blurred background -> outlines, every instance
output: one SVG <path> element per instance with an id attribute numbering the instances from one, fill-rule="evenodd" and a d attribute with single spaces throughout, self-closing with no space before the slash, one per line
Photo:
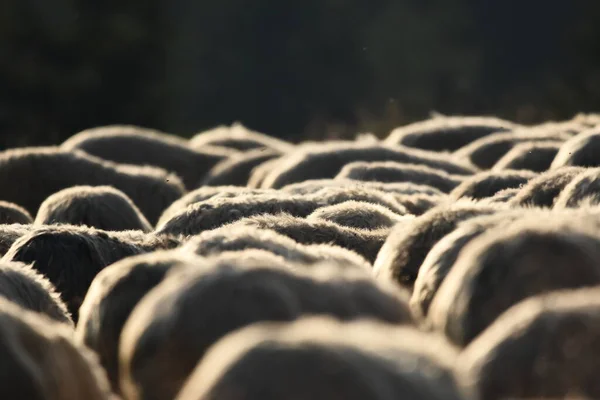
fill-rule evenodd
<path id="1" fill-rule="evenodd" d="M 0 5 L 0 148 L 57 143 L 76 132 L 94 126 L 121 123 L 150 127 L 185 136 L 219 125 L 239 121 L 250 128 L 290 140 L 350 137 L 359 132 L 373 132 L 382 136 L 395 126 L 426 118 L 434 111 L 444 114 L 488 114 L 526 123 L 570 118 L 579 111 L 600 111 L 600 0 L 304 0 L 300 1 L 264 0 L 1 0 Z"/>

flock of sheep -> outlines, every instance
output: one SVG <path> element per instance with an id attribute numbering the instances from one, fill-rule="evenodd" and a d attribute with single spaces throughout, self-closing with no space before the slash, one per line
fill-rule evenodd
<path id="1" fill-rule="evenodd" d="M 58 146 L 9 149 L 0 154 L 0 398 L 42 400 L 332 400 L 369 399 L 478 400 L 600 397 L 600 115 L 582 113 L 571 120 L 526 126 L 491 117 L 435 116 L 428 120 L 398 128 L 383 140 L 364 134 L 351 141 L 287 143 L 235 124 L 200 133 L 188 141 L 173 135 L 133 126 L 107 126 L 80 132 Z"/>

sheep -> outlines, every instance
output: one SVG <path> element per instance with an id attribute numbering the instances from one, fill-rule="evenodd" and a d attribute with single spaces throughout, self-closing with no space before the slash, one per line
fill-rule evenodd
<path id="1" fill-rule="evenodd" d="M 193 256 L 189 254 L 175 251 L 164 251 L 134 256 L 118 261 L 99 272 L 92 282 L 79 311 L 79 319 L 75 332 L 75 340 L 80 343 L 95 351 L 99 357 L 99 361 L 106 371 L 114 392 L 119 393 L 118 351 L 119 339 L 125 322 L 137 304 L 149 291 L 162 282 L 167 273 L 183 265 L 202 264 L 202 258 Z"/>
<path id="2" fill-rule="evenodd" d="M 290 184 L 312 179 L 333 178 L 341 169 L 346 164 L 357 161 L 393 161 L 406 163 L 419 164 L 443 170 L 449 173 L 460 175 L 469 175 L 476 172 L 475 168 L 458 161 L 454 161 L 448 156 L 420 150 L 390 146 L 355 143 L 333 144 L 329 143 L 310 146 L 306 146 L 292 153 L 276 166 L 278 167 L 267 175 L 262 183 L 261 187 L 277 189 Z"/>
<path id="3" fill-rule="evenodd" d="M 455 230 L 445 236 L 431 248 L 421 265 L 415 281 L 410 303 L 413 316 L 424 325 L 426 325 L 427 317 L 431 303 L 443 281 L 454 265 L 462 249 L 474 239 L 488 230 L 498 226 L 513 223 L 516 219 L 532 214 L 530 210 L 519 209 L 502 211 L 495 214 L 474 217 L 459 224 Z M 547 218 L 552 216 L 545 214 L 535 214 Z"/>
<path id="4" fill-rule="evenodd" d="M 501 190 L 521 187 L 538 175 L 534 172 L 521 170 L 519 171 L 505 170 L 503 171 L 488 171 L 479 173 L 465 180 L 450 193 L 450 197 L 457 200 L 466 197 L 474 199 L 481 199 L 491 197 Z"/>
<path id="5" fill-rule="evenodd" d="M 362 257 L 356 253 L 341 247 L 328 245 L 303 245 L 288 237 L 271 230 L 263 229 L 252 226 L 234 224 L 206 232 L 191 238 L 181 247 L 181 251 L 188 252 L 205 257 L 216 255 L 226 252 L 242 251 L 248 249 L 259 249 L 271 252 L 290 262 L 309 264 L 326 261 L 335 262 L 341 265 L 347 265 L 370 269 L 370 264 Z"/>
<path id="6" fill-rule="evenodd" d="M 232 198 L 214 197 L 202 202 L 193 204 L 174 214 L 167 220 L 156 226 L 156 232 L 160 234 L 195 235 L 253 215 L 287 213 L 294 216 L 306 217 L 318 208 L 322 206 L 341 203 L 351 200 L 359 200 L 382 204 L 398 214 L 406 214 L 406 209 L 395 201 L 394 197 L 378 191 L 357 189 L 352 191 L 335 188 L 326 188 L 312 195 L 302 196 L 290 196 L 277 192 L 252 196 L 239 196 Z"/>
<path id="7" fill-rule="evenodd" d="M 454 116 L 438 116 L 427 120 L 418 122 L 397 128 L 385 139 L 385 143 L 391 145 L 400 145 L 434 151 L 454 151 L 476 140 L 494 133 L 511 131 L 521 126 L 511 122 L 492 117 Z"/>
<path id="8" fill-rule="evenodd" d="M 416 216 L 421 215 L 435 207 L 443 204 L 448 201 L 448 197 L 443 195 L 416 194 L 408 195 L 399 195 L 401 194 L 395 196 L 396 201 L 407 209 L 407 212 Z"/>
<path id="9" fill-rule="evenodd" d="M 242 259 L 237 259 L 221 262 L 214 263 L 203 268 L 190 268 L 170 274 L 164 281 L 145 296 L 136 307 L 124 326 L 119 347 L 121 382 L 121 391 L 127 399 L 173 399 L 189 375 L 211 345 L 233 331 L 259 321 L 291 321 L 305 315 L 330 315 L 345 320 L 370 318 L 393 324 L 406 324 L 411 322 L 406 302 L 406 295 L 390 286 L 377 285 L 365 271 L 322 266 L 309 271 L 288 269 Z"/>
<path id="10" fill-rule="evenodd" d="M 414 217 L 410 215 L 401 216 L 380 205 L 365 202 L 353 201 L 348 201 L 336 205 L 323 207 L 319 208 L 306 218 L 310 220 L 323 220 L 332 222 L 345 227 L 360 229 L 367 229 L 372 230 L 392 227 L 398 223 L 403 222 Z"/>
<path id="11" fill-rule="evenodd" d="M 596 205 L 600 203 L 600 168 L 588 168 L 579 174 L 570 181 L 559 194 L 553 206 L 558 209 L 565 208 L 571 208 L 580 207 L 584 202 L 588 205 Z"/>
<path id="12" fill-rule="evenodd" d="M 487 198 L 481 199 L 480 202 L 484 202 L 488 204 L 505 204 L 510 202 L 517 194 L 521 192 L 522 187 L 516 187 L 514 188 L 509 188 L 503 189 L 497 192 L 492 196 Z"/>
<path id="13" fill-rule="evenodd" d="M 558 131 L 547 131 L 530 128 L 509 132 L 492 134 L 486 137 L 476 140 L 465 146 L 455 151 L 453 155 L 456 160 L 463 162 L 469 162 L 481 169 L 490 169 L 509 151 L 518 144 L 525 143 L 554 143 L 558 141 L 567 141 L 571 136 L 568 132 Z"/>
<path id="14" fill-rule="evenodd" d="M 557 215 L 552 219 L 531 218 L 522 220 L 509 226 L 502 226 L 489 231 L 475 239 L 464 248 L 432 301 L 429 312 L 429 321 L 432 328 L 445 334 L 451 342 L 462 347 L 467 345 L 509 307 L 529 297 L 560 289 L 573 289 L 600 284 L 600 218 L 583 213 L 580 218 L 570 215 L 563 217 Z"/>
<path id="15" fill-rule="evenodd" d="M 543 172 L 549 169 L 563 142 L 559 141 L 551 142 L 528 142 L 517 144 L 495 163 L 491 170 L 504 170 L 508 169 L 517 170 L 527 170 L 535 172 Z"/>
<path id="16" fill-rule="evenodd" d="M 319 400 L 342 399 L 365 399 L 384 400 L 399 399 L 456 400 L 461 399 L 453 374 L 453 365 L 458 356 L 455 349 L 435 336 L 422 333 L 408 327 L 397 327 L 372 321 L 340 322 L 328 317 L 311 317 L 288 323 L 264 322 L 236 331 L 217 342 L 193 371 L 176 400 L 219 399 L 241 398 L 270 400 L 289 399 L 312 399 Z"/>
<path id="17" fill-rule="evenodd" d="M 198 133 L 190 139 L 189 144 L 193 149 L 201 149 L 207 146 L 217 146 L 230 148 L 234 150 L 246 151 L 256 149 L 270 149 L 285 152 L 292 150 L 294 146 L 290 143 L 255 131 L 250 130 L 238 122 L 229 126 L 221 125 L 209 130 Z"/>
<path id="18" fill-rule="evenodd" d="M 389 229 L 384 229 L 369 231 L 344 227 L 328 221 L 320 220 L 310 220 L 285 214 L 277 214 L 273 215 L 257 215 L 252 217 L 244 218 L 229 226 L 251 226 L 271 230 L 288 237 L 299 243 L 307 245 L 314 244 L 333 244 L 357 253 L 366 259 L 370 263 L 374 262 L 382 246 L 389 234 Z"/>
<path id="19" fill-rule="evenodd" d="M 68 151 L 79 150 L 96 157 L 118 163 L 144 166 L 149 165 L 159 167 L 176 174 L 181 178 L 186 188 L 195 188 L 209 170 L 217 163 L 231 156 L 234 152 L 224 148 L 206 146 L 192 149 L 184 139 L 158 131 L 130 125 L 112 125 L 87 129 L 72 136 L 61 144 L 61 148 Z"/>
<path id="20" fill-rule="evenodd" d="M 410 182 L 434 187 L 445 193 L 449 192 L 456 187 L 463 181 L 463 177 L 451 175 L 442 170 L 437 169 L 422 165 L 386 161 L 374 162 L 366 162 L 360 161 L 347 164 L 340 170 L 335 179 L 347 179 L 361 181 L 371 181 L 388 183 L 403 182 Z"/>
<path id="21" fill-rule="evenodd" d="M 399 182 L 393 183 L 357 181 L 346 179 L 334 178 L 336 179 L 325 179 L 309 180 L 285 186 L 279 190 L 293 194 L 312 194 L 327 187 L 332 187 L 350 189 L 363 188 L 380 191 L 392 194 L 407 195 L 415 194 L 434 195 L 443 195 L 444 193 L 440 190 L 427 185 L 417 184 L 410 182 Z M 271 189 L 262 189 L 265 190 L 273 190 Z"/>
<path id="22" fill-rule="evenodd" d="M 86 348 L 75 343 L 72 338 L 72 330 L 68 326 L 22 308 L 3 299 L 0 299 L 0 361 L 0 398 L 6 399 L 51 400 L 57 399 L 66 400 L 107 400 L 114 399 L 105 375 L 92 352 Z"/>
<path id="23" fill-rule="evenodd" d="M 381 248 L 375 260 L 373 271 L 376 277 L 381 280 L 391 280 L 406 288 L 411 289 L 416 279 L 421 265 L 434 245 L 446 235 L 453 231 L 460 222 L 476 216 L 494 214 L 500 210 L 499 206 L 481 205 L 469 202 L 462 202 L 456 204 L 442 205 L 434 208 L 404 224 L 400 224 L 388 235 L 387 239 Z"/>
<path id="24" fill-rule="evenodd" d="M 129 230 L 141 230 L 147 232 L 151 231 L 152 227 L 135 204 L 122 192 L 109 186 L 76 186 L 60 191 L 48 197 L 40 206 L 34 222 L 36 226 L 42 225 L 59 224 L 84 225 L 104 230 L 116 231 Z"/>
<path id="25" fill-rule="evenodd" d="M 600 163 L 597 159 L 597 148 L 600 144 L 600 126 L 579 133 L 564 143 L 561 147 L 553 161 L 550 168 L 555 169 L 566 166 L 599 167 Z"/>
<path id="26" fill-rule="evenodd" d="M 557 292 L 528 299 L 514 306 L 504 313 L 484 332 L 469 345 L 459 357 L 456 364 L 459 380 L 473 397 L 491 400 L 513 398 L 576 398 L 569 396 L 577 395 L 581 398 L 600 398 L 600 388 L 597 377 L 600 357 L 598 339 L 600 335 L 600 291 L 596 288 Z"/>
<path id="27" fill-rule="evenodd" d="M 576 177 L 586 170 L 580 167 L 564 167 L 557 170 L 551 170 L 541 174 L 527 182 L 521 189 L 507 204 L 515 206 L 528 206 L 545 207 L 549 208 L 553 206 L 556 199 L 566 186 Z"/>
<path id="28" fill-rule="evenodd" d="M 10 202 L 4 201 L 0 201 L 0 224 L 29 224 L 33 223 L 33 218 L 27 210 L 20 206 L 16 204 Z"/>
<path id="29" fill-rule="evenodd" d="M 72 326 L 74 326 L 66 306 L 50 281 L 34 270 L 31 266 L 18 262 L 0 262 L 0 297 L 10 301 L 25 309 L 44 315 L 53 320 Z"/>
<path id="30" fill-rule="evenodd" d="M 20 205 L 32 214 L 36 213 L 40 205 L 46 198 L 62 189 L 78 185 L 87 185 L 94 186 L 109 185 L 125 193 L 140 209 L 151 224 L 155 224 L 164 209 L 184 193 L 183 185 L 177 176 L 155 167 L 140 167 L 111 163 L 77 150 L 71 152 L 52 147 L 13 149 L 0 152 L 0 183 L 3 199 Z"/>
<path id="31" fill-rule="evenodd" d="M 190 192 L 189 192 L 171 204 L 168 208 L 164 210 L 158 221 L 157 225 L 162 225 L 173 216 L 190 205 L 208 200 L 215 197 L 225 197 L 232 198 L 240 196 L 252 196 L 262 194 L 274 194 L 276 191 L 269 189 L 253 189 L 241 186 L 203 186 Z"/>
<path id="32" fill-rule="evenodd" d="M 208 171 L 199 186 L 217 186 L 236 185 L 243 186 L 247 185 L 249 179 L 253 169 L 265 162 L 277 158 L 282 154 L 276 150 L 260 148 L 233 156 L 220 162 Z"/>
<path id="33" fill-rule="evenodd" d="M 264 162 L 253 168 L 248 179 L 246 186 L 250 188 L 261 188 L 265 179 L 273 170 L 277 169 L 280 164 L 284 162 L 288 154 L 284 153 L 281 157 L 274 158 Z"/>
<path id="34" fill-rule="evenodd" d="M 75 322 L 78 318 L 78 310 L 91 282 L 101 269 L 123 258 L 145 252 L 143 248 L 133 242 L 117 235 L 112 235 L 107 232 L 90 228 L 64 225 L 41 227 L 30 232 L 17 239 L 0 261 L 18 261 L 28 264 L 33 264 L 33 268 L 51 281 L 59 292 Z"/>

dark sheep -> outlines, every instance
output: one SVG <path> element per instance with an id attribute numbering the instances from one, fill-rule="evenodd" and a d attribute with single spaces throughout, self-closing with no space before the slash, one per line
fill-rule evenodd
<path id="1" fill-rule="evenodd" d="M 72 340 L 72 328 L 35 313 L 26 310 L 1 298 L 0 301 L 0 371 L 0 399 L 53 400 L 57 399 L 66 400 L 116 400 L 111 393 L 106 377 L 95 356 L 89 349 L 79 345 Z"/>
<path id="2" fill-rule="evenodd" d="M 320 220 L 308 220 L 304 218 L 294 217 L 288 214 L 268 215 L 264 214 L 242 219 L 234 224 L 250 226 L 271 230 L 288 237 L 299 243 L 307 245 L 314 244 L 333 244 L 355 252 L 367 259 L 372 265 L 389 233 L 389 229 L 383 229 L 371 231 L 355 229 L 341 226 L 332 222 Z"/>
<path id="3" fill-rule="evenodd" d="M 23 308 L 46 316 L 56 321 L 73 326 L 73 323 L 65 305 L 56 291 L 52 283 L 43 276 L 34 270 L 31 266 L 18 262 L 0 262 L 0 296 Z"/>
<path id="4" fill-rule="evenodd" d="M 511 223 L 518 219 L 531 214 L 531 210 L 506 210 L 494 214 L 471 218 L 459 224 L 457 229 L 445 236 L 432 247 L 420 267 L 414 286 L 410 303 L 411 309 L 416 319 L 425 324 L 431 303 L 439 288 L 456 261 L 463 248 L 474 239 L 494 227 Z M 547 218 L 552 216 L 547 214 L 535 214 Z"/>
<path id="5" fill-rule="evenodd" d="M 172 251 L 166 251 L 133 256 L 115 263 L 102 270 L 94 279 L 87 293 L 79 311 L 79 319 L 75 334 L 75 339 L 96 352 L 102 365 L 106 371 L 114 392 L 119 393 L 118 349 L 119 340 L 124 324 L 138 302 L 152 289 L 160 283 L 169 271 L 185 264 L 201 264 L 202 260 L 189 254 Z"/>
<path id="6" fill-rule="evenodd" d="M 264 322 L 232 333 L 215 344 L 190 376 L 176 400 L 241 399 L 260 399 L 265 400 L 298 399 L 328 400 L 335 399 L 356 400 L 360 399 L 385 400 L 397 399 L 434 400 L 461 400 L 453 374 L 453 366 L 457 356 L 456 351 L 438 338 L 407 327 L 396 327 L 370 321 L 340 323 L 332 318 L 314 317 L 291 323 Z"/>
<path id="7" fill-rule="evenodd" d="M 145 252 L 141 247 L 121 237 L 103 231 L 90 228 L 65 225 L 41 227 L 26 234 L 15 241 L 13 245 L 3 257 L 1 261 L 18 261 L 27 264 L 33 264 L 33 268 L 50 280 L 59 292 L 75 322 L 78 318 L 78 310 L 93 279 L 103 268 L 123 258 Z"/>
<path id="8" fill-rule="evenodd" d="M 482 202 L 486 202 L 488 204 L 504 204 L 508 203 L 521 192 L 522 187 L 511 188 L 503 189 L 495 193 L 493 196 L 479 200 Z"/>
<path id="9" fill-rule="evenodd" d="M 508 308 L 529 297 L 561 289 L 573 289 L 589 286 L 600 285 L 600 225 L 597 214 L 594 223 L 588 223 L 589 216 L 584 213 L 579 219 L 572 216 L 540 219 L 534 217 L 488 231 L 468 244 L 463 250 L 436 294 L 429 310 L 429 319 L 432 327 L 446 335 L 457 346 L 466 346 Z"/>
<path id="10" fill-rule="evenodd" d="M 157 224 L 158 225 L 162 225 L 174 215 L 184 209 L 193 204 L 198 203 L 217 197 L 225 197 L 229 198 L 251 196 L 263 194 L 272 194 L 276 191 L 269 189 L 253 189 L 241 186 L 203 186 L 188 193 L 171 204 L 162 214 Z"/>
<path id="11" fill-rule="evenodd" d="M 551 169 L 555 169 L 566 166 L 596 167 L 600 166 L 600 161 L 598 161 L 598 154 L 600 150 L 600 126 L 585 131 L 573 137 L 562 145 L 551 165 Z"/>
<path id="12" fill-rule="evenodd" d="M 319 267 L 309 271 L 287 269 L 239 259 L 226 262 L 217 262 L 204 268 L 191 268 L 172 274 L 140 301 L 125 324 L 120 343 L 121 389 L 127 399 L 170 399 L 175 397 L 189 375 L 210 347 L 225 335 L 253 323 L 264 321 L 291 321 L 306 315 L 330 315 L 343 320 L 370 318 L 394 324 L 405 324 L 411 321 L 406 302 L 406 295 L 390 286 L 379 285 L 363 270 Z"/>
<path id="13" fill-rule="evenodd" d="M 351 200 L 366 201 L 384 205 L 398 214 L 406 214 L 406 209 L 395 201 L 394 197 L 379 191 L 357 189 L 352 191 L 335 188 L 326 188 L 312 195 L 302 196 L 291 196 L 278 192 L 253 196 L 240 196 L 232 198 L 214 197 L 200 203 L 193 204 L 173 215 L 167 220 L 157 226 L 157 233 L 161 234 L 182 235 L 195 235 L 207 230 L 215 229 L 226 224 L 234 222 L 242 218 L 256 215 L 285 213 L 299 217 L 306 217 L 320 207 L 340 203 Z"/>
<path id="14" fill-rule="evenodd" d="M 494 400 L 506 399 L 545 398 L 582 398 L 595 399 L 600 398 L 600 388 L 597 375 L 600 367 L 600 291 L 596 288 L 571 291 L 563 291 L 526 300 L 511 308 L 496 320 L 488 329 L 472 342 L 458 358 L 457 373 L 469 393 L 475 398 Z"/>
<path id="15" fill-rule="evenodd" d="M 527 182 L 515 196 L 509 201 L 509 205 L 518 206 L 552 207 L 556 199 L 563 190 L 576 176 L 585 171 L 585 169 L 580 167 L 565 167 L 560 169 L 548 171 L 539 175 Z"/>
<path id="16" fill-rule="evenodd" d="M 414 123 L 400 127 L 392 131 L 385 141 L 388 145 L 400 145 L 434 151 L 454 151 L 480 138 L 496 133 L 514 130 L 521 126 L 511 122 L 492 117 L 464 116 L 438 116 L 431 119 Z"/>
<path id="17" fill-rule="evenodd" d="M 522 143 L 554 143 L 557 141 L 567 141 L 572 135 L 563 131 L 556 132 L 552 131 L 546 132 L 532 128 L 530 129 L 523 129 L 511 132 L 493 134 L 475 141 L 459 149 L 453 153 L 455 159 L 464 162 L 469 162 L 481 169 L 490 169 L 507 153 L 515 146 Z"/>
<path id="18" fill-rule="evenodd" d="M 336 144 L 328 143 L 323 143 L 313 146 L 306 146 L 292 153 L 283 160 L 264 180 L 261 187 L 277 189 L 290 184 L 312 179 L 333 178 L 346 164 L 357 161 L 392 161 L 423 165 L 443 170 L 449 173 L 460 175 L 469 175 L 475 173 L 476 169 L 464 163 L 452 160 L 450 156 L 414 149 L 381 145 L 353 143 Z"/>
<path id="19" fill-rule="evenodd" d="M 265 162 L 279 157 L 282 153 L 276 150 L 270 149 L 262 149 L 254 150 L 238 154 L 221 161 L 208 171 L 200 186 L 224 186 L 231 185 L 246 186 L 252 173 L 253 169 Z"/>
<path id="20" fill-rule="evenodd" d="M 584 204 L 591 205 L 595 205 L 600 204 L 600 168 L 588 168 L 571 180 L 564 188 L 558 196 L 554 204 L 554 208 L 575 208 L 580 207 Z"/>
<path id="21" fill-rule="evenodd" d="M 137 206 L 122 192 L 110 186 L 75 186 L 60 191 L 48 197 L 40 206 L 35 221 L 35 225 L 67 224 L 74 225 L 84 225 L 110 231 L 137 230 L 149 232 L 152 228 Z"/>
<path id="22" fill-rule="evenodd" d="M 310 180 L 285 186 L 279 190 L 294 194 L 313 194 L 318 191 L 328 187 L 344 188 L 351 190 L 359 188 L 363 188 L 380 191 L 396 195 L 409 195 L 413 194 L 436 195 L 443 195 L 444 193 L 438 189 L 425 185 L 408 182 L 387 183 L 379 182 L 367 182 L 335 178 L 337 179 L 324 179 Z M 266 191 L 271 189 L 262 189 Z"/>
<path id="23" fill-rule="evenodd" d="M 555 142 L 535 142 L 531 143 L 527 142 L 516 145 L 509 151 L 493 166 L 492 170 L 527 170 L 535 172 L 543 172 L 549 169 L 563 142 L 557 141 Z"/>
<path id="24" fill-rule="evenodd" d="M 240 123 L 235 123 L 230 126 L 221 125 L 217 127 L 197 134 L 190 139 L 189 143 L 192 148 L 197 149 L 201 149 L 207 146 L 218 146 L 243 151 L 265 148 L 285 152 L 294 148 L 291 143 L 257 132 L 250 130 Z"/>
<path id="25" fill-rule="evenodd" d="M 159 167 L 176 174 L 180 177 L 187 188 L 195 188 L 209 170 L 220 161 L 236 153 L 224 148 L 205 146 L 201 148 L 192 149 L 184 139 L 154 130 L 128 125 L 113 125 L 88 129 L 74 135 L 65 141 L 60 148 L 67 150 L 79 150 L 102 159 L 118 163 L 144 166 L 149 165 Z"/>
<path id="26" fill-rule="evenodd" d="M 479 173 L 466 179 L 450 193 L 450 197 L 456 200 L 463 198 L 470 198 L 478 200 L 491 197 L 501 190 L 521 187 L 538 175 L 534 172 L 521 170 L 519 171 L 503 170 L 505 171 L 488 171 Z"/>
<path id="27" fill-rule="evenodd" d="M 413 218 L 413 216 L 399 215 L 380 205 L 365 202 L 353 201 L 348 201 L 336 205 L 323 207 L 318 209 L 308 216 L 307 219 L 311 220 L 315 219 L 329 221 L 345 227 L 370 230 L 386 228 L 390 228 L 398 223 L 406 221 L 409 218 Z"/>
<path id="28" fill-rule="evenodd" d="M 411 289 L 417 277 L 421 265 L 429 252 L 437 242 L 456 228 L 460 222 L 476 216 L 493 214 L 502 209 L 496 206 L 480 205 L 470 202 L 462 202 L 456 204 L 444 205 L 434 208 L 406 223 L 400 224 L 389 234 L 378 255 L 374 264 L 374 273 L 380 280 L 391 280 L 404 287 Z"/>
<path id="29" fill-rule="evenodd" d="M 10 202 L 4 201 L 0 201 L 0 224 L 29 224 L 33 223 L 33 218 L 27 210 L 20 206 L 16 204 Z"/>
<path id="30" fill-rule="evenodd" d="M 126 194 L 140 209 L 151 224 L 155 224 L 163 210 L 184 193 L 183 185 L 178 177 L 158 168 L 115 164 L 76 150 L 71 152 L 52 147 L 13 149 L 0 152 L 0 185 L 3 199 L 21 205 L 32 214 L 36 214 L 41 203 L 52 194 L 72 186 L 81 185 L 100 186 L 105 185 L 112 186 Z"/>
<path id="31" fill-rule="evenodd" d="M 347 179 L 361 181 L 371 181 L 388 183 L 405 182 L 410 182 L 434 187 L 443 192 L 448 193 L 462 182 L 464 177 L 460 176 L 451 175 L 444 171 L 422 165 L 400 163 L 387 161 L 375 162 L 364 162 L 360 161 L 347 164 L 340 170 L 335 179 Z"/>
<path id="32" fill-rule="evenodd" d="M 29 224 L 25 225 L 19 224 L 14 224 L 6 225 L 0 224 L 0 257 L 4 256 L 9 249 L 17 239 L 36 229 L 33 225 Z"/>
<path id="33" fill-rule="evenodd" d="M 240 251 L 248 249 L 256 249 L 265 250 L 282 257 L 285 260 L 296 263 L 313 264 L 318 262 L 329 261 L 342 265 L 348 265 L 371 269 L 370 265 L 365 259 L 354 252 L 337 246 L 323 245 L 303 245 L 288 237 L 271 230 L 263 229 L 251 226 L 233 224 L 228 226 L 205 232 L 190 239 L 182 246 L 181 250 L 193 253 L 200 256 L 207 257 L 231 251 Z"/>

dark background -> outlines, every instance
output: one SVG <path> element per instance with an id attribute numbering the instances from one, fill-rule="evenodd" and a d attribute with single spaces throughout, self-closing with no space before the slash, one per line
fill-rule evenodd
<path id="1" fill-rule="evenodd" d="M 226 0 L 0 0 L 0 148 L 27 145 L 55 144 L 80 130 L 94 126 L 118 123 L 137 124 L 187 136 L 215 125 L 239 121 L 254 129 L 295 141 L 305 138 L 348 137 L 367 130 L 384 136 L 392 127 L 428 117 L 430 112 L 494 115 L 526 123 L 569 118 L 580 111 L 600 111 L 600 0 Z"/>

